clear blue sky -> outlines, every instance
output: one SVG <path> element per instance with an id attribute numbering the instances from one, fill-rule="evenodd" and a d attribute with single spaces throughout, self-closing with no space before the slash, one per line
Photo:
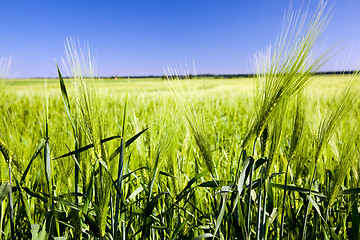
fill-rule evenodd
<path id="1" fill-rule="evenodd" d="M 14 77 L 56 77 L 55 59 L 61 63 L 61 57 L 65 56 L 64 43 L 67 37 L 78 37 L 81 42 L 88 42 L 92 53 L 96 58 L 97 71 L 99 76 L 121 75 L 120 76 L 162 74 L 167 66 L 178 67 L 187 60 L 190 71 L 194 60 L 197 73 L 230 74 L 253 72 L 252 60 L 257 51 L 262 49 L 274 42 L 281 29 L 284 13 L 289 6 L 289 0 L 153 0 L 149 1 L 141 0 L 65 0 L 61 1 L 49 0 L 0 0 L 0 57 L 12 56 L 13 62 L 11 72 Z M 358 69 L 360 65 L 360 0 L 338 0 L 334 6 L 332 20 L 325 33 L 324 47 L 339 43 L 344 49 L 325 66 L 323 70 L 341 70 Z M 302 1 L 293 0 L 293 8 L 297 9 Z M 310 9 L 317 7 L 317 1 L 311 0 Z"/>

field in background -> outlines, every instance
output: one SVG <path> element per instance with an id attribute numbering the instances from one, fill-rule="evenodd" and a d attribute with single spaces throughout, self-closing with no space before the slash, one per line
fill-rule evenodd
<path id="1" fill-rule="evenodd" d="M 146 78 L 142 79 L 103 79 L 99 80 L 99 87 L 107 92 L 112 92 L 129 90 L 130 93 L 134 91 L 143 93 L 161 91 L 169 91 L 170 89 L 166 80 L 159 78 Z M 234 78 L 226 79 L 200 78 L 202 79 L 183 80 L 185 85 L 189 85 L 190 81 L 191 83 L 190 89 L 215 90 L 235 91 L 246 92 L 253 91 L 254 85 L 254 78 Z M 7 81 L 8 89 L 17 93 L 18 94 L 33 94 L 38 91 L 43 92 L 45 88 L 44 84 L 46 80 L 48 92 L 56 91 L 59 92 L 59 79 L 9 79 Z M 313 77 L 310 83 L 307 87 L 311 92 L 326 93 L 330 94 L 342 87 L 346 86 L 349 80 L 354 79 L 354 75 L 318 75 Z M 70 78 L 65 80 L 66 83 L 71 82 Z M 355 86 L 359 87 L 360 83 L 355 83 Z"/>

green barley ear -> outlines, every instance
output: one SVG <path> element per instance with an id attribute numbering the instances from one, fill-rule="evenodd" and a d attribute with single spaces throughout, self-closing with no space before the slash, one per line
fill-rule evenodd
<path id="1" fill-rule="evenodd" d="M 292 120 L 292 131 L 290 139 L 290 144 L 289 149 L 287 153 L 287 163 L 285 173 L 285 180 L 284 184 L 285 186 L 283 196 L 282 213 L 281 218 L 280 233 L 280 237 L 283 238 L 284 231 L 285 215 L 285 209 L 287 193 L 288 176 L 290 164 L 297 151 L 300 147 L 301 143 L 300 141 L 302 136 L 303 136 L 304 122 L 304 110 L 302 98 L 302 95 L 299 93 L 296 97 L 295 101 L 294 102 L 296 110 Z"/>
<path id="2" fill-rule="evenodd" d="M 335 169 L 333 179 L 333 183 L 331 189 L 328 193 L 327 199 L 329 199 L 328 205 L 328 209 L 331 207 L 335 200 L 337 196 L 341 186 L 344 182 L 345 177 L 348 175 L 351 166 L 354 162 L 355 150 L 355 142 L 357 135 L 355 134 L 346 134 L 346 140 L 344 145 L 343 143 L 340 152 L 339 160 L 338 164 Z M 358 130 L 356 127 L 353 132 L 357 132 Z"/>
<path id="3" fill-rule="evenodd" d="M 350 83 L 342 92 L 339 97 L 334 98 L 330 106 L 334 106 L 327 114 L 323 120 L 321 121 L 316 139 L 315 165 L 317 164 L 320 154 L 325 144 L 329 141 L 331 137 L 334 133 L 339 124 L 351 111 L 355 107 L 355 103 L 359 100 L 359 95 L 356 91 L 352 83 Z"/>
<path id="4" fill-rule="evenodd" d="M 301 137 L 302 137 L 305 123 L 305 116 L 304 105 L 301 94 L 298 94 L 296 98 L 295 105 L 296 103 L 296 109 L 295 114 L 293 118 L 292 131 L 290 141 L 290 145 L 288 153 L 288 159 L 292 159 L 296 153 L 297 149 L 299 149 Z"/>
<path id="5" fill-rule="evenodd" d="M 287 117 L 286 114 L 286 109 L 287 111 L 286 105 L 284 102 L 280 102 L 280 107 L 278 115 L 282 117 L 273 118 L 271 122 L 268 124 L 271 126 L 269 136 L 269 148 L 268 161 L 266 171 L 266 178 L 269 177 L 270 171 L 280 147 L 279 147 L 281 142 L 284 120 L 285 122 Z"/>
<path id="6" fill-rule="evenodd" d="M 314 160 L 315 164 L 309 189 L 311 189 L 315 176 L 319 158 L 322 151 L 324 147 L 329 141 L 336 129 L 340 123 L 351 111 L 356 105 L 356 102 L 358 102 L 360 96 L 354 87 L 352 81 L 341 93 L 339 97 L 335 96 L 331 103 L 332 109 L 329 110 L 323 120 L 321 121 L 317 135 L 315 138 L 315 149 Z"/>
<path id="7" fill-rule="evenodd" d="M 76 109 L 78 117 L 77 122 L 80 129 L 79 133 L 84 132 L 88 142 L 93 145 L 93 156 L 91 159 L 93 165 L 98 167 L 99 172 L 94 181 L 94 187 L 97 192 L 95 202 L 97 206 L 95 209 L 96 217 L 95 221 L 99 230 L 100 237 L 104 237 L 106 229 L 107 223 L 108 208 L 110 200 L 110 192 L 112 184 L 112 180 L 109 174 L 107 152 L 103 144 L 105 126 L 104 123 L 105 114 L 101 112 L 101 98 L 96 94 L 95 87 L 99 80 L 96 76 L 94 65 L 94 61 L 90 53 L 89 47 L 85 44 L 84 48 L 77 39 L 68 38 L 65 45 L 66 53 L 66 59 L 63 59 L 63 63 L 69 74 L 73 79 L 73 83 L 75 90 Z"/>
<path id="8" fill-rule="evenodd" d="M 215 176 L 215 171 L 214 164 L 210 148 L 210 144 L 205 136 L 203 129 L 200 126 L 196 119 L 192 118 L 195 116 L 187 115 L 186 118 L 188 122 L 194 137 L 197 145 L 203 158 L 207 168 L 212 175 Z"/>
<path id="9" fill-rule="evenodd" d="M 0 151 L 2 154 L 6 162 L 9 163 L 11 162 L 10 153 L 4 142 L 0 139 Z"/>
<path id="10" fill-rule="evenodd" d="M 196 144 L 198 147 L 203 160 L 207 168 L 212 175 L 212 177 L 216 177 L 216 171 L 208 139 L 206 135 L 205 126 L 205 122 L 203 113 L 199 106 L 196 106 L 192 98 L 190 92 L 186 92 L 183 88 L 180 87 L 180 81 L 179 77 L 177 77 L 177 74 L 171 74 L 171 70 L 169 70 L 170 73 L 168 79 L 168 87 L 173 91 L 175 101 L 180 108 L 186 120 L 195 139 Z M 185 81 L 188 81 L 189 86 L 191 80 L 188 77 Z M 183 83 L 184 80 L 181 80 Z"/>
<path id="11" fill-rule="evenodd" d="M 360 95 L 356 89 L 353 84 L 355 82 L 350 82 L 348 86 L 342 91 L 339 97 L 335 97 L 331 104 L 334 108 L 333 110 L 329 111 L 325 117 L 320 124 L 318 134 L 316 140 L 315 166 L 316 166 L 321 152 L 324 146 L 330 139 L 339 125 L 341 121 L 343 121 L 356 106 L 360 98 Z M 336 197 L 342 183 L 349 170 L 354 154 L 355 156 L 354 144 L 358 135 L 354 134 L 347 134 L 347 141 L 343 146 L 339 158 L 339 164 L 336 168 L 332 190 L 329 194 L 329 203 L 328 207 L 330 207 L 334 201 Z M 356 133 L 357 127 L 352 133 Z"/>
<path id="12" fill-rule="evenodd" d="M 309 186 L 309 195 L 315 180 L 315 176 L 317 171 L 318 161 L 323 148 L 329 141 L 339 124 L 351 111 L 355 107 L 355 103 L 359 100 L 359 94 L 353 89 L 355 89 L 350 83 L 347 88 L 345 88 L 338 99 L 333 100 L 331 106 L 336 106 L 332 109 L 327 114 L 320 124 L 318 134 L 315 140 L 315 155 L 314 159 L 315 165 L 312 174 L 311 180 Z M 310 203 L 309 201 L 307 204 L 305 217 L 303 227 L 303 232 L 304 236 L 306 232 L 307 219 Z M 338 183 L 339 185 L 342 179 L 338 179 Z M 345 172 L 345 169 L 341 171 Z M 330 201 L 334 201 L 331 198 Z M 338 185 L 335 187 L 339 187 Z"/>
<path id="13" fill-rule="evenodd" d="M 262 157 L 266 155 L 265 154 L 267 143 L 269 133 L 268 131 L 268 127 L 269 129 L 268 124 L 264 129 L 260 137 L 261 151 L 261 155 Z"/>
<path id="14" fill-rule="evenodd" d="M 65 45 L 66 53 L 66 58 L 63 60 L 64 66 L 69 75 L 73 77 L 73 84 L 75 88 L 75 97 L 77 109 L 80 119 L 78 119 L 80 127 L 86 135 L 88 141 L 94 144 L 96 158 L 106 160 L 106 154 L 100 140 L 104 138 L 103 129 L 106 129 L 103 125 L 103 115 L 100 108 L 101 102 L 95 91 L 95 85 L 98 81 L 94 67 L 94 60 L 91 56 L 88 45 L 82 46 L 78 39 L 68 38 Z"/>
<path id="15" fill-rule="evenodd" d="M 242 148 L 246 148 L 253 137 L 259 137 L 265 126 L 274 115 L 279 106 L 281 101 L 286 102 L 293 96 L 303 88 L 313 75 L 328 60 L 329 50 L 321 54 L 315 53 L 314 49 L 318 40 L 329 20 L 329 12 L 326 2 L 321 2 L 313 15 L 309 17 L 307 13 L 300 15 L 300 11 L 295 14 L 290 12 L 285 15 L 283 29 L 277 42 L 273 48 L 269 47 L 267 51 L 261 53 L 256 57 L 257 73 L 257 82 L 255 98 L 255 111 L 242 143 Z"/>

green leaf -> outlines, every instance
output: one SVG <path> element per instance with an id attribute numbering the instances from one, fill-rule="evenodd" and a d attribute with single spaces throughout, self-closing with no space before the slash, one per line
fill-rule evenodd
<path id="1" fill-rule="evenodd" d="M 66 193 L 56 196 L 60 198 L 75 197 L 80 197 L 84 196 L 83 193 L 75 192 L 68 192 L 70 193 Z"/>
<path id="2" fill-rule="evenodd" d="M 244 163 L 243 166 L 242 170 L 238 179 L 237 186 L 237 192 L 235 200 L 234 199 L 233 204 L 234 202 L 232 212 L 234 212 L 238 203 L 240 196 L 244 188 L 246 180 L 248 177 L 251 169 L 254 163 L 254 158 L 251 156 L 250 156 L 246 158 Z M 245 157 L 245 151 L 243 154 L 244 154 Z"/>
<path id="3" fill-rule="evenodd" d="M 339 240 L 339 238 L 334 231 L 328 224 L 326 221 L 323 221 L 324 231 L 324 233 L 326 229 L 329 233 L 330 231 L 331 239 L 338 240 Z"/>
<path id="4" fill-rule="evenodd" d="M 50 152 L 49 141 L 46 141 L 44 148 L 44 160 L 45 170 L 46 178 L 48 186 L 49 194 L 50 195 L 52 196 L 53 192 L 52 175 L 52 171 L 50 157 Z"/>
<path id="5" fill-rule="evenodd" d="M 339 195 L 354 194 L 359 194 L 360 192 L 360 188 L 354 188 L 350 189 L 344 190 L 339 191 Z"/>
<path id="6" fill-rule="evenodd" d="M 6 197 L 10 191 L 13 185 L 13 183 L 9 182 L 4 182 L 6 183 L 2 183 L 0 187 L 0 207 L 3 201 Z"/>
<path id="7" fill-rule="evenodd" d="M 128 140 L 127 140 L 125 144 L 125 148 L 132 144 L 133 142 L 147 130 L 149 129 L 147 128 L 144 129 L 138 133 Z M 112 154 L 109 159 L 109 161 L 113 160 L 121 151 L 121 146 L 117 148 Z"/>
<path id="8" fill-rule="evenodd" d="M 166 194 L 169 194 L 169 192 L 161 192 L 150 201 L 144 210 L 144 213 L 143 214 L 145 218 L 149 217 L 153 211 L 153 210 L 157 204 L 159 199 L 160 199 L 160 197 Z"/>
<path id="9" fill-rule="evenodd" d="M 279 175 L 281 175 L 285 173 L 286 172 L 279 172 L 277 173 L 272 173 L 269 177 L 269 179 L 271 179 Z"/>
<path id="10" fill-rule="evenodd" d="M 324 222 L 325 220 L 322 215 L 321 212 L 321 211 L 319 206 L 312 196 L 308 195 L 307 197 L 310 202 L 314 207 L 319 215 L 321 217 Z"/>
<path id="11" fill-rule="evenodd" d="M 45 197 L 26 187 L 23 187 L 24 191 L 29 195 L 31 196 L 39 199 L 45 203 L 49 202 L 47 201 L 49 200 Z"/>
<path id="12" fill-rule="evenodd" d="M 53 199 L 58 202 L 69 207 L 79 211 L 81 210 L 79 208 L 78 209 L 76 205 L 64 199 L 59 197 L 53 196 Z"/>
<path id="13" fill-rule="evenodd" d="M 214 231 L 214 236 L 215 236 L 219 228 L 224 216 L 226 204 L 226 199 L 229 192 L 231 192 L 230 187 L 228 186 L 223 186 L 220 192 L 222 197 L 221 200 L 221 205 L 220 209 L 219 214 L 216 220 L 216 223 Z"/>
<path id="14" fill-rule="evenodd" d="M 121 138 L 120 149 L 120 153 L 118 167 L 118 173 L 116 183 L 115 183 L 117 191 L 116 198 L 115 210 L 114 225 L 114 229 L 118 229 L 118 223 L 120 207 L 120 199 L 122 195 L 121 191 L 122 189 L 123 173 L 123 169 L 124 161 L 123 163 L 124 155 L 124 139 L 123 137 Z M 115 231 L 114 237 L 116 240 L 117 236 L 117 230 L 113 230 Z M 125 123 L 125 110 L 124 111 L 123 128 Z M 123 133 L 122 136 L 125 134 L 124 133 L 124 129 L 123 129 Z M 126 109 L 126 105 L 125 108 Z"/>
<path id="15" fill-rule="evenodd" d="M 65 83 L 62 76 L 60 71 L 58 65 L 57 66 L 58 73 L 60 84 L 60 85 L 62 96 L 63 101 L 65 106 L 66 111 L 72 127 L 74 136 L 75 136 L 76 132 L 75 123 L 74 125 L 73 118 L 71 116 L 70 105 L 68 96 L 66 88 Z"/>
<path id="16" fill-rule="evenodd" d="M 33 162 L 44 147 L 46 142 L 47 142 L 47 139 L 45 138 L 43 138 L 39 144 L 32 157 L 24 172 L 20 181 L 21 186 L 25 180 L 26 177 L 28 172 L 29 171 L 31 166 Z"/>
<path id="17" fill-rule="evenodd" d="M 100 229 L 96 222 L 87 214 L 86 214 L 83 212 L 82 211 L 84 218 L 85 216 L 85 222 L 89 227 L 89 229 L 93 235 L 94 234 L 96 237 L 100 237 Z"/>
<path id="18" fill-rule="evenodd" d="M 40 232 L 39 233 L 40 227 L 40 225 L 31 225 L 32 240 L 45 240 L 49 239 L 50 234 L 46 232 L 46 219 L 45 222 L 44 222 Z"/>
<path id="19" fill-rule="evenodd" d="M 150 168 L 146 167 L 141 167 L 137 169 L 128 173 L 123 175 L 123 180 L 124 180 L 130 176 L 137 171 L 144 169 L 148 169 L 147 170 Z"/>
<path id="20" fill-rule="evenodd" d="M 326 231 L 326 230 L 323 226 L 322 231 L 324 234 L 324 239 L 326 240 L 330 240 L 330 238 L 327 232 Z"/>
<path id="21" fill-rule="evenodd" d="M 67 92 L 63 78 L 59 69 L 58 64 L 57 66 L 58 74 L 59 76 L 60 86 L 62 94 L 63 99 L 66 107 L 69 111 L 70 110 L 70 106 Z"/>
<path id="22" fill-rule="evenodd" d="M 159 171 L 159 174 L 172 178 L 177 178 L 175 176 L 169 173 L 163 171 Z"/>
<path id="23" fill-rule="evenodd" d="M 273 212 L 271 213 L 269 218 L 267 220 L 267 224 L 266 222 L 267 227 L 271 226 L 273 222 L 274 222 L 278 215 L 278 210 L 279 209 L 275 208 L 271 211 Z"/>
<path id="24" fill-rule="evenodd" d="M 30 207 L 26 198 L 24 194 L 23 190 L 16 177 L 14 177 L 17 187 L 18 191 L 18 195 L 20 200 L 23 205 L 25 210 L 26 216 L 28 219 L 30 225 L 34 224 L 33 223 L 33 220 L 31 216 L 31 212 Z"/>
<path id="25" fill-rule="evenodd" d="M 136 196 L 137 195 L 142 191 L 145 189 L 141 186 L 138 187 L 138 188 L 134 190 L 128 198 L 128 200 L 133 200 Z"/>
<path id="26" fill-rule="evenodd" d="M 143 226 L 141 231 L 142 233 L 141 239 L 149 239 L 150 234 L 150 230 L 151 226 L 155 221 L 153 217 L 151 217 L 151 215 L 154 209 L 158 203 L 158 201 L 162 195 L 169 194 L 169 192 L 161 192 L 156 196 L 149 202 L 144 210 L 143 215 Z"/>
<path id="27" fill-rule="evenodd" d="M 265 157 L 263 157 L 259 159 L 255 162 L 254 167 L 254 171 L 264 164 L 265 163 L 267 162 L 267 158 Z"/>
<path id="28" fill-rule="evenodd" d="M 192 238 L 192 240 L 198 240 L 206 238 L 214 238 L 215 236 L 209 233 L 205 233 L 205 234 L 200 235 L 196 237 Z"/>
<path id="29" fill-rule="evenodd" d="M 180 231 L 185 227 L 186 223 L 186 221 L 184 221 L 179 224 L 178 225 L 174 231 L 173 231 L 171 236 L 170 239 L 175 239 L 175 238 Z"/>
<path id="30" fill-rule="evenodd" d="M 212 181 L 210 181 L 204 182 L 198 185 L 198 187 L 202 187 L 217 188 L 220 186 L 226 185 L 230 185 L 234 183 L 233 181 L 216 180 L 216 181 L 214 180 Z"/>
<path id="31" fill-rule="evenodd" d="M 100 158 L 98 159 L 97 159 L 100 164 L 104 167 L 106 171 L 110 172 L 110 170 L 109 170 L 107 165 L 105 161 L 104 161 Z"/>
<path id="32" fill-rule="evenodd" d="M 56 219 L 56 223 L 57 222 L 64 225 L 64 226 L 68 227 L 72 229 L 75 229 L 75 227 L 68 223 L 60 220 L 58 219 Z"/>
<path id="33" fill-rule="evenodd" d="M 308 194 L 310 191 L 309 189 L 305 188 L 298 187 L 294 185 L 289 185 L 288 183 L 287 187 L 287 191 L 296 191 L 300 193 L 303 193 Z M 269 183 L 269 186 L 284 190 L 285 189 L 285 185 L 281 184 L 271 183 Z M 315 191 L 311 191 L 311 194 L 312 194 L 322 199 L 325 199 L 326 197 L 326 196 L 319 192 Z"/>
<path id="34" fill-rule="evenodd" d="M 241 195 L 241 193 L 244 187 L 245 183 L 246 180 L 249 174 L 251 168 L 254 163 L 254 161 L 253 157 L 249 156 L 251 157 L 246 158 L 243 169 L 242 170 L 240 174 L 239 179 L 237 185 L 238 194 Z"/>
<path id="35" fill-rule="evenodd" d="M 152 229 L 157 229 L 171 231 L 171 229 L 167 228 L 169 227 L 163 226 L 151 226 Z"/>
<path id="36" fill-rule="evenodd" d="M 54 160 L 66 157 L 68 157 L 72 155 L 80 153 L 94 147 L 94 143 L 87 145 L 76 150 L 60 156 L 53 159 Z M 114 139 L 120 138 L 122 136 L 114 136 L 100 140 L 100 143 L 104 143 L 110 141 Z"/>
<path id="37" fill-rule="evenodd" d="M 146 131 L 149 129 L 147 128 L 144 129 L 138 133 L 128 140 L 126 141 L 125 148 L 132 144 L 134 141 Z"/>
<path id="38" fill-rule="evenodd" d="M 149 186 L 149 190 L 148 194 L 149 192 L 148 198 L 151 199 L 152 197 L 153 188 L 155 181 L 156 175 L 159 167 L 160 157 L 160 152 L 157 152 L 157 153 L 154 164 L 152 171 L 152 176 L 150 180 Z"/>
<path id="39" fill-rule="evenodd" d="M 206 170 L 204 171 L 200 173 L 199 173 L 192 178 L 181 192 L 176 197 L 176 201 L 177 199 L 176 203 L 177 203 L 185 197 L 191 189 L 192 184 L 196 183 L 195 182 L 209 172 L 207 171 L 209 170 Z"/>
<path id="40" fill-rule="evenodd" d="M 80 171 L 81 174 L 81 168 L 79 163 L 75 155 L 71 155 L 71 156 L 75 163 L 77 167 L 78 171 Z M 70 148 L 65 144 L 65 145 L 67 148 L 69 152 L 71 152 Z"/>

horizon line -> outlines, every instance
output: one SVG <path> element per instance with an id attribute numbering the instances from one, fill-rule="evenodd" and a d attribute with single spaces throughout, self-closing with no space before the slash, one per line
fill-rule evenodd
<path id="1" fill-rule="evenodd" d="M 149 78 L 170 78 L 177 77 L 181 79 L 190 78 L 204 77 L 233 78 L 241 77 L 245 78 L 247 77 L 249 78 L 254 77 L 259 74 L 252 73 L 242 74 L 220 74 L 205 73 L 201 74 L 195 74 L 197 75 L 190 74 L 184 75 L 186 74 L 180 75 L 165 75 L 167 74 L 160 75 L 156 74 L 142 75 L 128 75 L 130 76 L 122 75 L 100 76 L 95 76 L 93 77 L 104 79 L 129 79 L 134 78 L 132 79 Z M 356 74 L 360 72 L 359 70 L 348 70 L 344 71 L 319 71 L 314 73 L 314 75 L 345 75 Z M 12 78 L 6 78 L 9 79 L 56 79 L 59 77 L 14 77 Z M 63 78 L 69 79 L 74 77 L 67 76 L 63 76 Z"/>

